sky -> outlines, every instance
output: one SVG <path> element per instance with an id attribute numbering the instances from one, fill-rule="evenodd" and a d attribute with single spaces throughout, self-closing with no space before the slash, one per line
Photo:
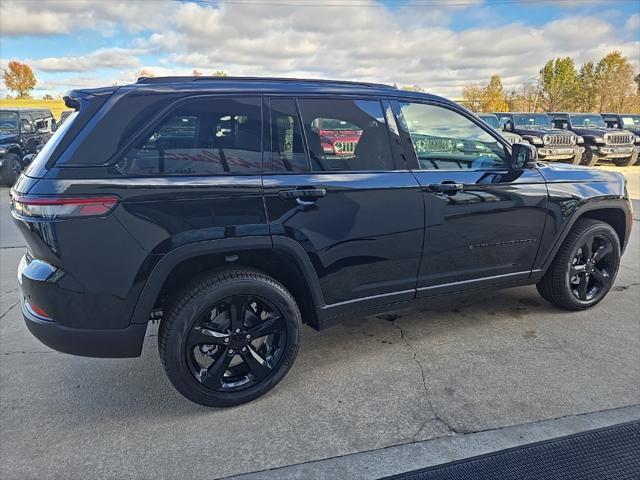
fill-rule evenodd
<path id="1" fill-rule="evenodd" d="M 501 76 L 508 91 L 534 78 L 546 60 L 561 56 L 572 56 L 578 64 L 598 59 L 614 49 L 623 52 L 640 72 L 640 0 L 218 0 L 2 0 L 0 7 L 0 69 L 10 60 L 26 62 L 34 69 L 38 82 L 33 97 L 48 93 L 59 95 L 70 89 L 132 83 L 142 68 L 157 75 L 190 75 L 195 68 L 207 76 L 220 69 L 233 76 L 276 76 L 345 79 L 421 86 L 429 92 L 458 99 L 465 84 L 475 82 L 486 83 L 494 72 Z"/>

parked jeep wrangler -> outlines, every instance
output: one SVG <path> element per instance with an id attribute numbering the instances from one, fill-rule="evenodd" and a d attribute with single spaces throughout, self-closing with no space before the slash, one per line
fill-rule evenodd
<path id="1" fill-rule="evenodd" d="M 149 319 L 159 319 L 158 350 L 170 382 L 186 397 L 205 406 L 227 406 L 247 402 L 267 392 L 283 378 L 297 357 L 302 323 L 319 330 L 346 319 L 393 310 L 443 294 L 535 284 L 545 300 L 568 310 L 582 310 L 601 302 L 613 284 L 632 224 L 624 177 L 616 173 L 539 162 L 531 145 L 510 142 L 467 110 L 443 98 L 377 84 L 307 80 L 218 77 L 140 78 L 136 84 L 70 92 L 64 101 L 74 111 L 15 184 L 11 193 L 12 214 L 28 246 L 18 270 L 24 319 L 29 330 L 45 344 L 61 352 L 96 357 L 139 357 Z M 338 156 L 324 149 L 316 125 L 328 120 L 347 123 L 362 131 L 351 154 Z"/>
<path id="2" fill-rule="evenodd" d="M 524 141 L 523 137 L 517 134 L 508 131 L 502 130 L 498 117 L 494 114 L 479 113 L 478 116 L 482 120 L 497 131 L 506 139 L 511 143 L 519 143 Z"/>
<path id="3" fill-rule="evenodd" d="M 555 128 L 572 131 L 584 139 L 585 151 L 583 155 L 581 164 L 590 166 L 595 165 L 601 160 L 609 160 L 618 166 L 626 166 L 634 164 L 637 159 L 637 152 L 634 148 L 635 136 L 632 132 L 624 130 L 616 130 L 608 129 L 605 122 L 600 114 L 570 113 L 559 113 L 549 113 Z"/>
<path id="4" fill-rule="evenodd" d="M 508 113 L 498 112 L 496 114 L 505 131 L 520 135 L 538 150 L 538 157 L 543 160 L 554 160 L 572 164 L 580 164 L 584 150 L 582 138 L 569 131 L 552 128 L 551 119 L 548 115 L 539 113 Z"/>
<path id="5" fill-rule="evenodd" d="M 39 145 L 46 143 L 56 129 L 56 123 L 50 110 L 13 108 L 9 109 L 3 108 L 0 112 L 0 177 L 5 185 L 12 186 L 31 157 L 25 158 L 28 154 L 36 153 Z"/>
<path id="6" fill-rule="evenodd" d="M 637 160 L 636 160 L 635 165 L 640 165 L 640 115 L 635 114 L 604 113 L 602 116 L 608 128 L 625 130 L 632 132 L 635 136 L 635 148 Z"/>

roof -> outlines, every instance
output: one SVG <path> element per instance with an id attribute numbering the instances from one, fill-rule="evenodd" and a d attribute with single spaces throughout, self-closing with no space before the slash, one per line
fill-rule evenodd
<path id="1" fill-rule="evenodd" d="M 139 77 L 136 84 L 166 84 L 196 82 L 202 82 L 225 83 L 229 82 L 250 83 L 287 83 L 333 85 L 378 88 L 387 88 L 391 89 L 395 87 L 388 84 L 365 82 L 319 79 L 306 79 L 282 77 L 241 77 L 219 76 L 167 76 L 163 77 Z"/>

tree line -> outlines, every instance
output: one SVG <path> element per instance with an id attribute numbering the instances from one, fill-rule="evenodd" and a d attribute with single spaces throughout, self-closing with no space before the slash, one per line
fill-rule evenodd
<path id="1" fill-rule="evenodd" d="M 535 112 L 569 111 L 582 112 L 640 112 L 640 74 L 636 73 L 630 61 L 618 51 L 612 51 L 597 62 L 589 61 L 577 68 L 575 61 L 570 57 L 558 58 L 547 61 L 540 71 L 538 77 L 529 81 L 510 91 L 505 91 L 500 76 L 494 73 L 486 85 L 471 83 L 465 86 L 462 93 L 462 104 L 476 112 L 491 112 L 512 111 Z"/>

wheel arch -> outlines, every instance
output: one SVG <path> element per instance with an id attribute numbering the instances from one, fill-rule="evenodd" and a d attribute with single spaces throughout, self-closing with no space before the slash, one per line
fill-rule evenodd
<path id="1" fill-rule="evenodd" d="M 165 255 L 156 265 L 149 276 L 138 299 L 130 323 L 144 323 L 148 321 L 153 310 L 162 306 L 163 301 L 175 291 L 182 288 L 188 280 L 194 276 L 223 267 L 245 267 L 259 270 L 273 277 L 291 292 L 299 306 L 305 323 L 317 328 L 317 312 L 324 304 L 320 283 L 307 253 L 299 243 L 287 238 L 274 237 L 273 241 L 268 237 L 248 237 L 240 238 L 215 240 L 190 244 L 179 247 Z"/>
<path id="2" fill-rule="evenodd" d="M 616 232 L 620 241 L 621 251 L 624 251 L 629 239 L 632 222 L 630 209 L 627 208 L 625 202 L 621 200 L 614 201 L 606 200 L 586 204 L 578 208 L 574 213 L 569 221 L 565 225 L 541 267 L 539 275 L 542 276 L 548 269 L 564 241 L 577 221 L 582 218 L 589 218 L 599 220 L 610 225 Z"/>

